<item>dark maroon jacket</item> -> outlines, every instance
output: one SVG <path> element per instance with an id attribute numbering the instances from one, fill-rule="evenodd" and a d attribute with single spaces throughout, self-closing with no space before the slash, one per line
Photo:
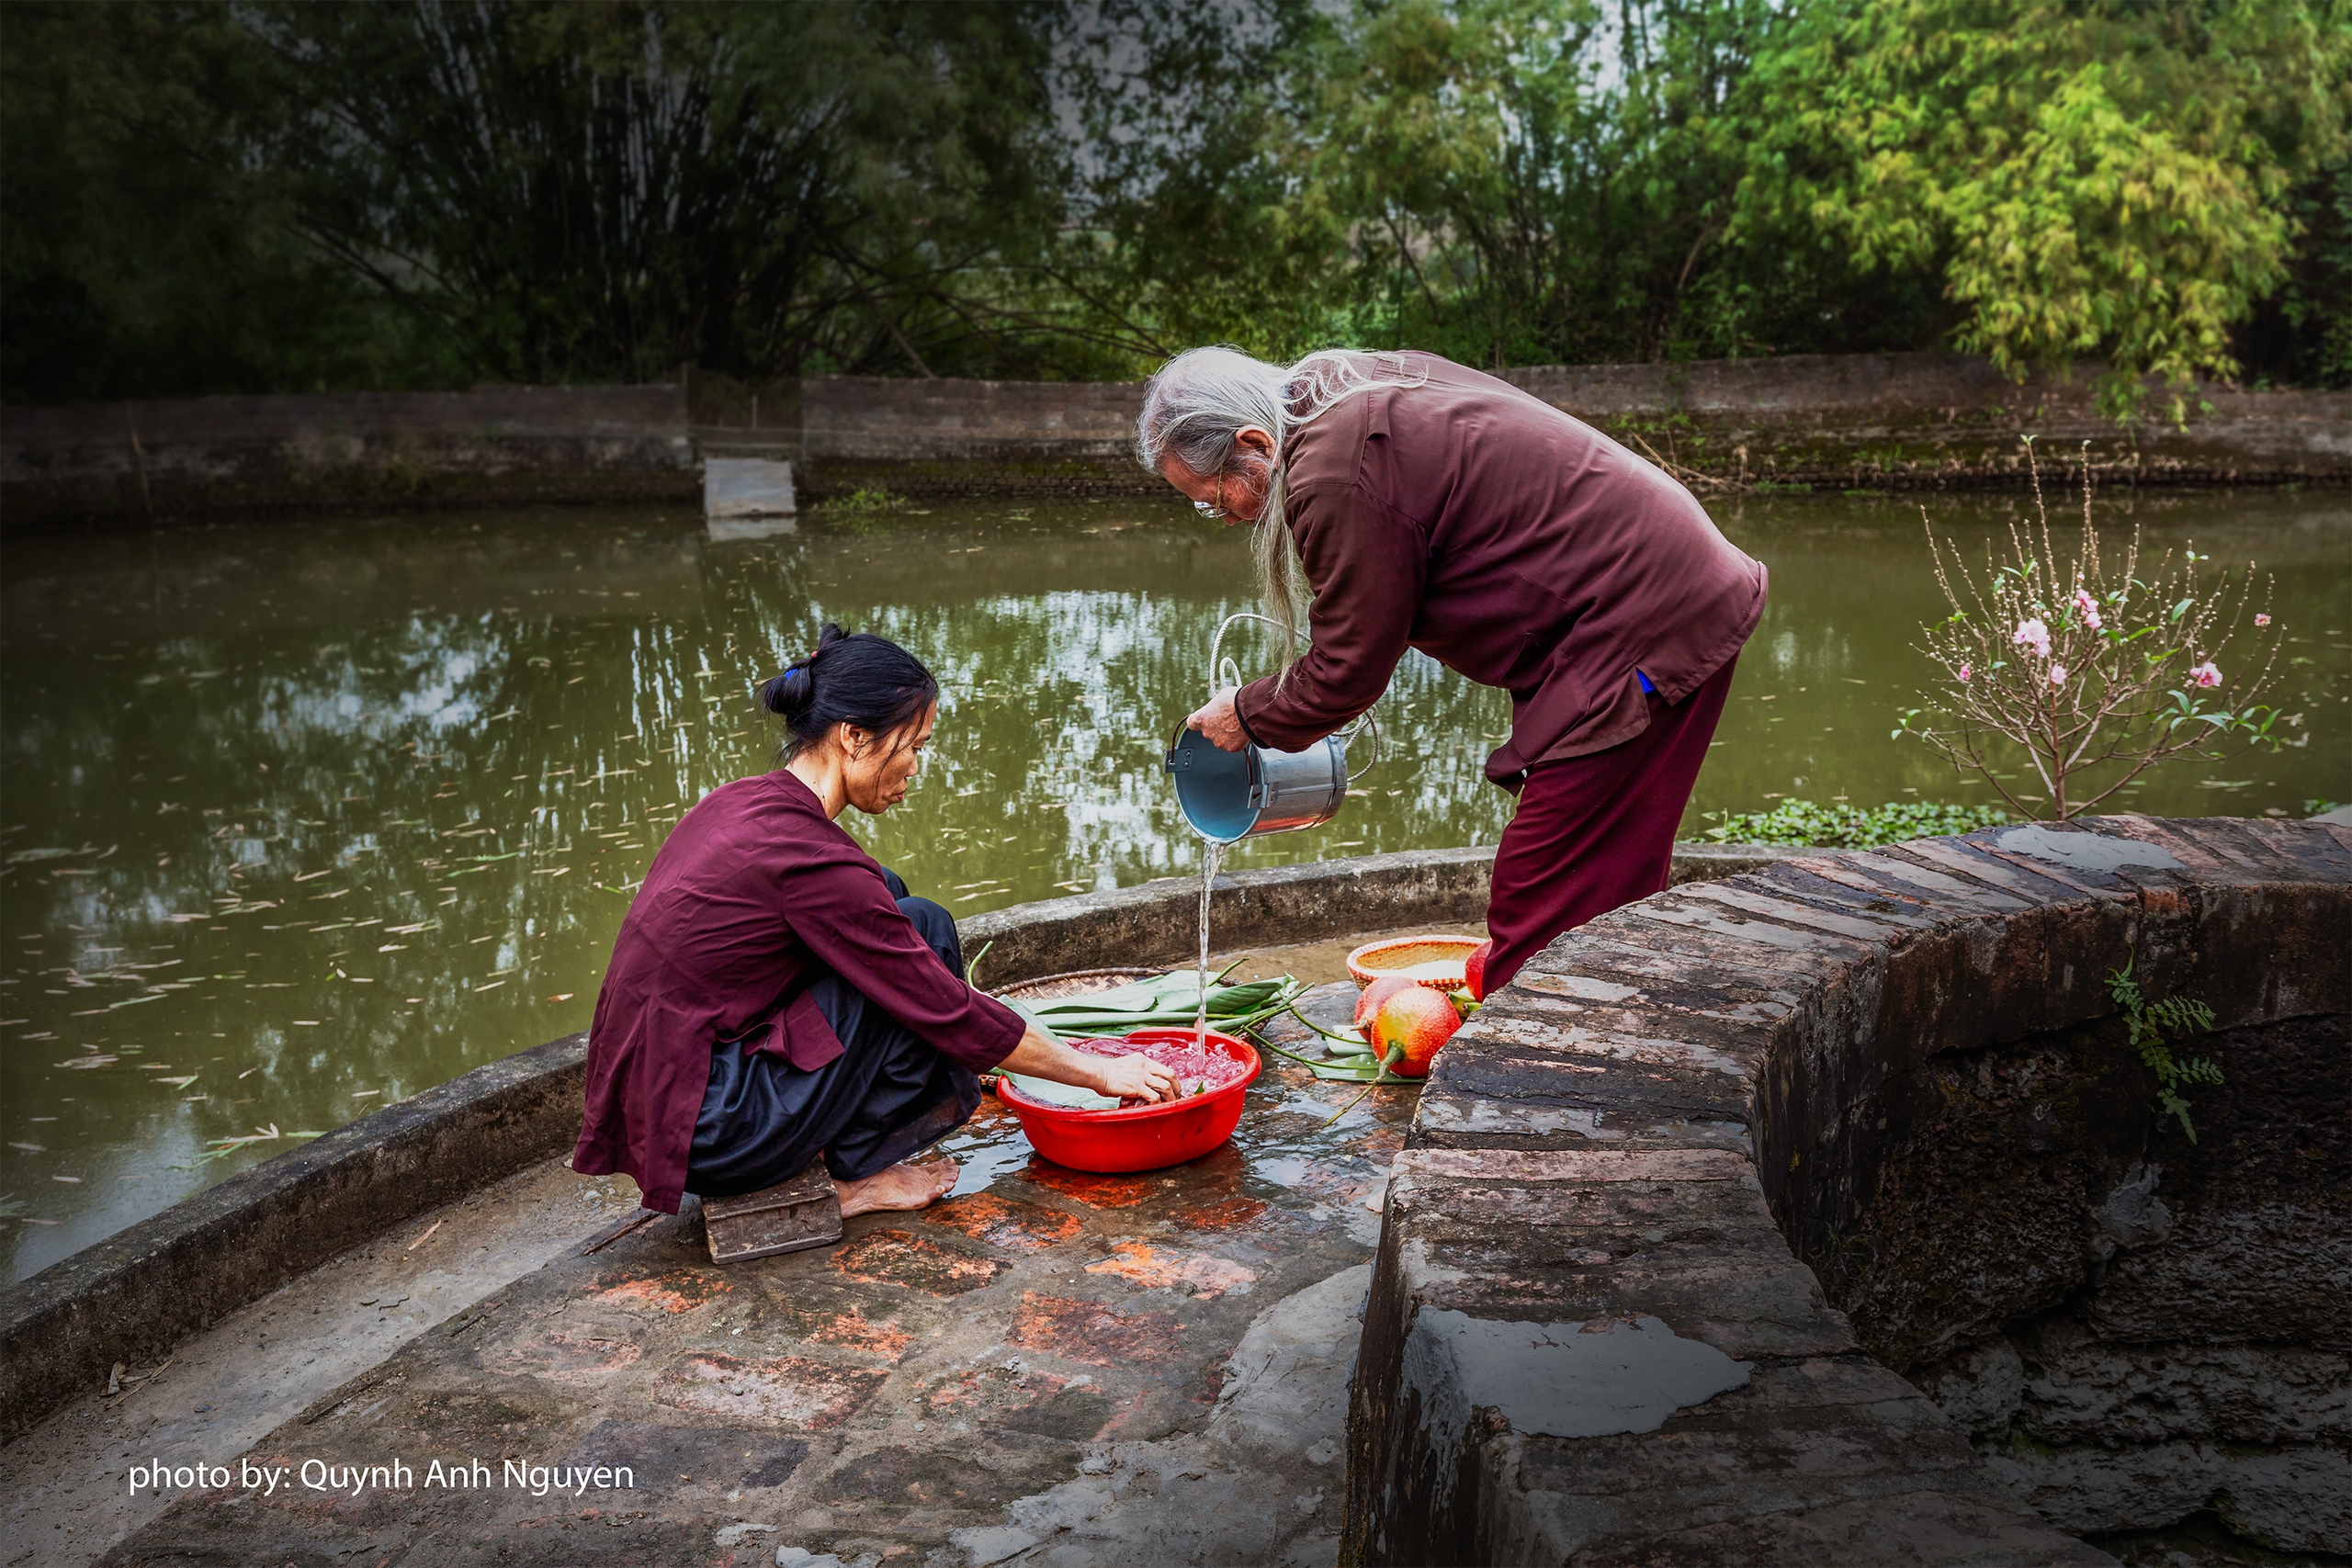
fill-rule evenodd
<path id="1" fill-rule="evenodd" d="M 896 905 L 876 862 L 825 814 L 815 794 L 787 771 L 724 784 L 688 812 L 660 850 L 624 920 L 591 1023 L 583 1124 L 571 1166 L 584 1174 L 627 1171 L 641 1188 L 645 1206 L 671 1213 L 679 1208 L 695 1126 L 718 1043 L 763 1029 L 752 1050 L 775 1053 L 805 1071 L 823 1066 L 844 1049 L 806 988 L 813 969 L 827 966 L 943 1054 L 977 1072 L 991 1069 L 1010 1053 L 1024 1031 L 1020 1016 L 949 972 Z"/>
<path id="2" fill-rule="evenodd" d="M 1765 568 L 1728 544 L 1690 494 L 1664 473 L 1585 424 L 1500 380 L 1433 356 L 1404 356 L 1428 384 L 1353 394 L 1288 435 L 1283 460 L 1288 524 L 1314 590 L 1311 649 L 1285 673 L 1242 687 L 1237 705 L 1246 729 L 1261 745 L 1295 751 L 1339 728 L 1378 699 L 1408 645 L 1480 683 L 1509 689 L 1513 698 L 1511 735 L 1486 764 L 1488 778 L 1513 789 L 1532 762 L 1602 750 L 1642 732 L 1649 719 L 1637 670 L 1668 703 L 1679 701 L 1736 653 L 1761 617 L 1767 587 Z"/>

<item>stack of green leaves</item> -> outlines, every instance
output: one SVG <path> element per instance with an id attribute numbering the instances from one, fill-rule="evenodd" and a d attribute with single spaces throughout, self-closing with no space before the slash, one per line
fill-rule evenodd
<path id="1" fill-rule="evenodd" d="M 1179 971 L 1136 980 L 1112 989 L 1060 998 L 1003 998 L 1006 1003 L 1046 1032 L 1060 1038 L 1124 1037 L 1136 1029 L 1151 1027 L 1189 1027 L 1195 1021 L 1202 996 L 1198 971 Z M 1290 1006 L 1303 987 L 1290 976 L 1227 986 L 1221 976 L 1211 978 L 1207 993 L 1207 1018 L 1211 1028 L 1232 1034 L 1252 1028 Z"/>

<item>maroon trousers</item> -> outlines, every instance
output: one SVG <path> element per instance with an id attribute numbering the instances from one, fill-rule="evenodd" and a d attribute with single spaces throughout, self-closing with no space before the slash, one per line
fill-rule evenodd
<path id="1" fill-rule="evenodd" d="M 1501 837 L 1494 868 L 1487 922 L 1494 947 L 1485 971 L 1485 989 L 1496 991 L 1555 937 L 1607 912 L 1667 887 L 1674 838 L 1732 683 L 1736 655 L 1681 702 L 1670 705 L 1650 694 L 1650 724 L 1638 737 L 1600 752 L 1537 764 L 1529 770 L 1515 815 Z"/>

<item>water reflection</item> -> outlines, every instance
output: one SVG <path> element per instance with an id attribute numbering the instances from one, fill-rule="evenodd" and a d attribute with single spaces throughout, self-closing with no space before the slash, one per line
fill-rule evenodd
<path id="1" fill-rule="evenodd" d="M 956 913 L 1196 870 L 1158 761 L 1170 729 L 1205 689 L 1204 649 L 1216 618 L 1246 605 L 1246 539 L 1171 504 L 1116 502 L 1051 508 L 971 504 L 863 521 L 811 517 L 767 537 L 713 540 L 697 516 L 578 512 L 294 524 L 7 541 L 0 585 L 0 1227 L 18 1277 L 231 1171 L 488 1060 L 584 1025 L 615 926 L 667 827 L 712 786 L 771 764 L 775 737 L 752 704 L 756 682 L 808 645 L 825 617 L 899 638 L 934 666 L 947 692 L 933 756 L 907 808 L 853 827 L 880 857 Z M 1939 604 L 1922 570 L 1916 512 L 1879 498 L 1754 499 L 1720 509 L 1728 532 L 1773 569 L 1773 604 L 1749 653 L 1693 811 L 1756 808 L 1776 795 L 1986 799 L 1885 732 L 1919 675 L 1908 638 Z M 2134 798 L 2145 811 L 2298 810 L 2308 796 L 2350 796 L 2345 711 L 2346 504 L 2267 495 L 2101 503 L 2227 558 L 2256 553 L 2279 574 L 2312 745 L 2213 782 L 2171 774 Z M 1503 702 L 1414 655 L 1384 705 L 1385 757 L 1329 829 L 1241 845 L 1236 865 L 1495 840 L 1510 805 L 1479 773 L 1507 718 Z M 1937 499 L 1938 520 L 1987 531 L 2011 502 Z M 206 1163 L 208 1146 L 277 1130 Z"/>

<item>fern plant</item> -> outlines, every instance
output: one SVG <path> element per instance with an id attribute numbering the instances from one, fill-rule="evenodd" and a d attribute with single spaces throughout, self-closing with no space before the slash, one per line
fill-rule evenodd
<path id="1" fill-rule="evenodd" d="M 2176 1116 L 2192 1145 L 2198 1142 L 2188 1106 L 2180 1091 L 2183 1085 L 2218 1085 L 2224 1080 L 2220 1066 L 2209 1058 L 2196 1057 L 2184 1060 L 2175 1056 L 2167 1034 L 2177 1042 L 2211 1031 L 2216 1019 L 2211 1009 L 2200 1001 L 2177 996 L 2149 1002 L 2132 975 L 2137 953 L 2121 969 L 2110 972 L 2107 983 L 2112 998 L 2124 1011 L 2131 1044 L 2158 1078 L 2158 1113 Z"/>

